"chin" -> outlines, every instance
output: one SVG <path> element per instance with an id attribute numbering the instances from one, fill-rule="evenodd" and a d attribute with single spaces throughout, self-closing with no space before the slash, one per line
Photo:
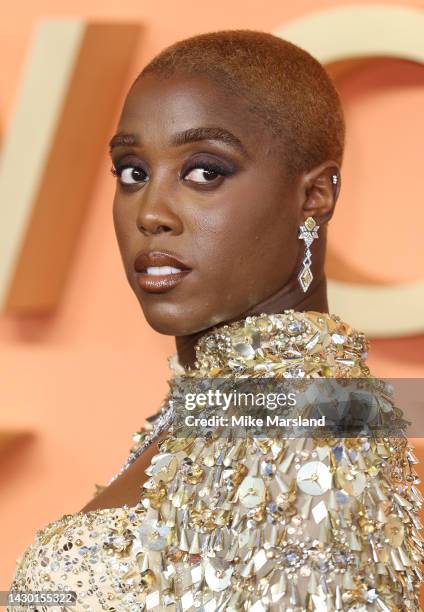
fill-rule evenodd
<path id="1" fill-rule="evenodd" d="M 145 318 L 150 327 L 160 334 L 174 336 L 189 335 L 196 332 L 189 309 L 183 308 L 169 304 L 159 303 L 154 305 L 150 304 L 149 306 L 143 305 L 141 306 Z"/>
<path id="2" fill-rule="evenodd" d="M 157 303 L 158 304 L 141 305 L 144 316 L 148 324 L 157 332 L 164 335 L 183 336 L 194 334 L 209 328 L 225 321 L 225 317 L 221 315 L 200 312 L 194 307 L 177 305 L 173 304 Z"/>

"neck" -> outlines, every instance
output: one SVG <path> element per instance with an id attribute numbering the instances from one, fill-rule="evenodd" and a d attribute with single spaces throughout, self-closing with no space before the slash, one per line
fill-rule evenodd
<path id="1" fill-rule="evenodd" d="M 225 324 L 244 318 L 249 315 L 282 313 L 285 309 L 293 309 L 299 311 L 306 311 L 310 310 L 321 312 L 328 313 L 328 308 L 326 280 L 325 274 L 323 272 L 322 275 L 314 279 L 306 294 L 302 293 L 296 278 L 269 297 L 240 314 L 232 318 L 227 319 L 212 326 L 215 328 Z M 199 339 L 213 327 L 209 327 L 196 333 L 175 338 L 177 353 L 179 362 L 185 367 L 193 367 L 195 360 L 195 346 Z"/>

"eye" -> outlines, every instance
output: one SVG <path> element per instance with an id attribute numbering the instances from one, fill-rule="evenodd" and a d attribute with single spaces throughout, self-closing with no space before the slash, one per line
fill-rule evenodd
<path id="1" fill-rule="evenodd" d="M 118 177 L 121 183 L 127 185 L 136 184 L 142 182 L 146 182 L 147 176 L 146 172 L 142 168 L 134 166 L 124 166 L 116 168 L 112 167 L 111 170 L 113 176 Z"/>
<path id="2" fill-rule="evenodd" d="M 205 160 L 198 160 L 192 163 L 187 169 L 183 171 L 181 175 L 185 181 L 205 185 L 209 183 L 216 183 L 223 177 L 231 175 L 234 170 L 222 164 Z"/>
<path id="3" fill-rule="evenodd" d="M 192 170 L 185 175 L 184 179 L 194 181 L 192 182 L 205 183 L 210 182 L 214 180 L 219 176 L 220 176 L 220 172 L 214 169 L 204 167 L 200 168 L 200 167 Z"/>

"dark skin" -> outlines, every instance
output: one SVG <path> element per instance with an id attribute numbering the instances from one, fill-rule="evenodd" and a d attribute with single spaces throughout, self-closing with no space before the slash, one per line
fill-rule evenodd
<path id="1" fill-rule="evenodd" d="M 324 265 L 326 241 L 326 225 L 332 216 L 340 185 L 332 184 L 332 176 L 340 173 L 336 161 L 328 160 L 307 172 L 294 176 L 289 173 L 273 136 L 246 108 L 243 100 L 229 95 L 205 76 L 176 75 L 165 80 L 151 75 L 141 78 L 128 93 L 116 133 L 137 135 L 139 144 L 119 144 L 111 150 L 112 161 L 118 173 L 113 210 L 114 226 L 127 279 L 137 298 L 147 321 L 159 333 L 174 335 L 179 360 L 185 367 L 192 367 L 195 360 L 194 348 L 198 339 L 211 328 L 254 314 L 281 312 L 285 309 L 328 311 Z M 139 250 L 158 250 L 170 252 L 192 269 L 191 273 L 172 289 L 163 293 L 148 293 L 137 284 L 134 260 Z M 144 471 L 157 451 L 156 442 L 147 450 L 111 485 L 84 507 L 82 511 L 136 504 L 139 498 L 139 488 L 148 478 Z M 304 252 L 304 242 L 298 239 L 298 227 L 311 215 L 319 226 L 319 239 L 312 244 L 312 270 L 314 278 L 307 292 L 303 293 L 297 278 Z M 176 133 L 210 126 L 228 131 L 237 138 L 237 144 L 216 137 L 192 141 L 186 137 L 183 144 L 173 144 Z"/>

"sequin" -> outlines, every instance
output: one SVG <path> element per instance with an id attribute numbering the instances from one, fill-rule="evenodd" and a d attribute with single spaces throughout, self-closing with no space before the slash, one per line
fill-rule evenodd
<path id="1" fill-rule="evenodd" d="M 385 535 L 389 542 L 391 546 L 395 547 L 399 547 L 402 543 L 404 538 L 405 529 L 403 524 L 401 520 L 397 515 L 391 515 L 387 517 L 387 521 L 384 527 L 384 531 Z"/>
<path id="2" fill-rule="evenodd" d="M 363 491 L 366 485 L 366 478 L 364 473 L 354 468 L 339 466 L 336 471 L 336 478 L 339 485 L 347 494 L 355 496 L 359 496 Z"/>
<path id="3" fill-rule="evenodd" d="M 265 490 L 265 485 L 264 481 L 260 478 L 258 478 L 247 476 L 241 483 L 238 490 L 239 494 L 239 498 L 242 504 L 248 508 L 251 508 L 256 506 L 263 501 L 263 497 Z"/>
<path id="4" fill-rule="evenodd" d="M 170 527 L 154 519 L 146 519 L 139 531 L 141 545 L 147 550 L 153 550 L 157 551 L 163 549 L 167 546 L 170 533 Z"/>
<path id="5" fill-rule="evenodd" d="M 152 478 L 156 483 L 160 480 L 167 482 L 173 479 L 175 475 L 177 469 L 178 463 L 176 459 L 173 455 L 169 453 L 165 453 L 164 455 L 158 456 L 153 457 L 151 465 L 147 468 L 146 467 L 145 473 L 150 476 L 152 476 Z"/>
<path id="6" fill-rule="evenodd" d="M 214 591 L 221 591 L 227 588 L 230 584 L 233 571 L 233 567 L 219 558 L 212 559 L 207 560 L 205 564 L 205 579 L 209 587 Z"/>
<path id="7" fill-rule="evenodd" d="M 301 490 L 310 495 L 321 495 L 325 492 L 328 491 L 331 486 L 332 477 L 329 468 L 323 462 L 317 461 L 310 461 L 301 467 L 297 475 L 297 485 Z"/>

